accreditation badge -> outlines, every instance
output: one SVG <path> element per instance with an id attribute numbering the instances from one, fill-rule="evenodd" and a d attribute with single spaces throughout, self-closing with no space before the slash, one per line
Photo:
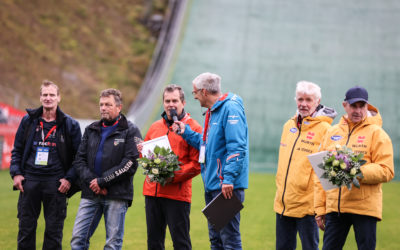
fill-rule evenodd
<path id="1" fill-rule="evenodd" d="M 205 163 L 205 146 L 203 143 L 200 148 L 199 157 L 199 163 Z"/>
<path id="2" fill-rule="evenodd" d="M 49 147 L 38 147 L 36 153 L 35 161 L 35 165 L 39 165 L 46 166 L 48 165 L 49 149 Z"/>

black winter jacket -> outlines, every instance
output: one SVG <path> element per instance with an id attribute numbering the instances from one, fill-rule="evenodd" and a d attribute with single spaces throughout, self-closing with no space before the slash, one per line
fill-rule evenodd
<path id="1" fill-rule="evenodd" d="M 58 106 L 57 108 L 56 119 L 57 127 L 56 131 L 57 151 L 65 173 L 65 177 L 70 183 L 74 183 L 77 178 L 77 175 L 74 168 L 71 168 L 73 161 L 81 140 L 81 130 L 78 122 L 66 114 L 62 112 Z M 33 142 L 35 131 L 39 121 L 39 119 L 43 113 L 43 106 L 36 109 L 27 109 L 28 114 L 24 116 L 20 124 L 15 137 L 14 147 L 12 151 L 12 155 L 10 167 L 10 174 L 12 178 L 16 175 L 24 175 L 24 170 L 25 164 L 31 152 L 31 146 Z"/>
<path id="2" fill-rule="evenodd" d="M 102 163 L 102 176 L 98 177 L 94 172 L 95 159 L 101 139 L 101 121 L 97 121 L 86 127 L 76 158 L 73 164 L 79 175 L 81 183 L 82 193 L 81 198 L 93 199 L 96 195 L 89 187 L 91 181 L 97 178 L 98 185 L 102 188 L 107 188 L 107 193 L 106 198 L 127 200 L 130 207 L 133 197 L 133 177 L 137 168 L 137 159 L 139 155 L 134 138 L 137 137 L 141 139 L 141 135 L 138 127 L 129 121 L 121 113 L 121 118 L 118 123 L 117 127 L 106 139 L 103 146 Z"/>

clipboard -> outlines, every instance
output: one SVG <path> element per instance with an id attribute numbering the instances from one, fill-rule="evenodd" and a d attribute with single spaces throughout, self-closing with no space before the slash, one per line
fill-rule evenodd
<path id="1" fill-rule="evenodd" d="M 172 150 L 168 139 L 167 135 L 165 135 L 148 141 L 145 141 L 141 143 L 143 147 L 142 150 L 142 155 L 146 157 L 148 157 L 149 151 L 152 152 L 153 152 L 154 148 L 157 146 Z"/>
<path id="2" fill-rule="evenodd" d="M 205 216 L 208 220 L 209 223 L 213 226 L 216 231 L 219 231 L 244 207 L 242 203 L 236 196 L 233 192 L 232 199 L 225 199 L 221 191 L 209 204 L 208 203 L 202 211 Z"/>

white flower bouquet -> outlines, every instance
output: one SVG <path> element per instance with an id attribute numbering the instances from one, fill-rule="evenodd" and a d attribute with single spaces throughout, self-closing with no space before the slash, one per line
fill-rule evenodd
<path id="1" fill-rule="evenodd" d="M 360 184 L 358 178 L 364 178 L 360 169 L 360 167 L 367 162 L 362 159 L 364 155 L 362 153 L 358 154 L 354 154 L 351 149 L 345 146 L 336 145 L 336 151 L 329 152 L 323 159 L 322 163 L 317 166 L 324 170 L 324 172 L 320 178 L 328 179 L 330 183 L 339 187 L 345 184 L 350 191 L 353 183 L 355 187 L 359 188 Z"/>
<path id="2" fill-rule="evenodd" d="M 174 172 L 180 169 L 178 157 L 173 151 L 167 148 L 156 146 L 152 153 L 150 150 L 146 156 L 138 159 L 138 165 L 143 168 L 143 174 L 147 176 L 151 182 L 155 182 L 159 183 L 164 186 L 170 179 L 174 177 Z"/>

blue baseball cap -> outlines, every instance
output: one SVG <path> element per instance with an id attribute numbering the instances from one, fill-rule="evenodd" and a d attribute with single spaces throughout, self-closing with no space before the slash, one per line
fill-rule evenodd
<path id="1" fill-rule="evenodd" d="M 351 88 L 346 92 L 346 93 L 344 101 L 346 101 L 350 104 L 361 101 L 367 103 L 368 103 L 368 93 L 366 89 L 362 87 L 358 86 L 356 86 Z"/>

